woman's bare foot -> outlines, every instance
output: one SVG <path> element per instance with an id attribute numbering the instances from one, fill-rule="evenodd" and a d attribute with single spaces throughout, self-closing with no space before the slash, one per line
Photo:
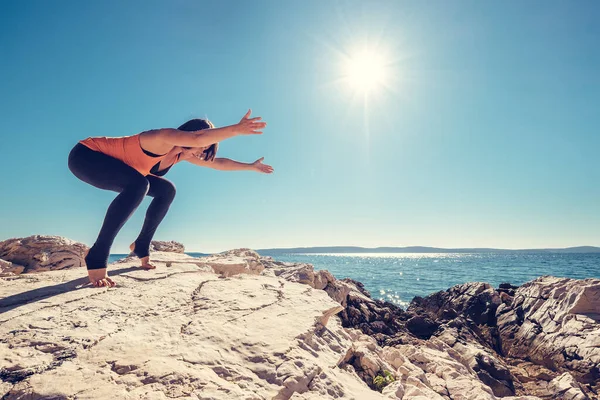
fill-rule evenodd
<path id="1" fill-rule="evenodd" d="M 112 279 L 108 277 L 106 268 L 101 269 L 96 269 L 88 270 L 89 279 L 93 286 L 98 287 L 113 287 L 117 285 Z"/>
<path id="2" fill-rule="evenodd" d="M 90 282 L 94 287 L 113 287 L 117 285 L 113 280 L 108 277 L 106 268 L 99 269 L 87 269 Z M 86 268 L 87 266 L 87 257 L 89 253 L 90 249 L 88 249 L 84 258 L 86 261 Z"/>
<path id="3" fill-rule="evenodd" d="M 145 256 L 147 257 L 140 258 L 141 263 L 141 267 L 145 269 L 154 269 L 157 267 L 150 263 L 149 256 Z M 135 254 L 134 249 L 135 251 L 135 243 L 132 243 L 130 246 L 130 250 Z"/>

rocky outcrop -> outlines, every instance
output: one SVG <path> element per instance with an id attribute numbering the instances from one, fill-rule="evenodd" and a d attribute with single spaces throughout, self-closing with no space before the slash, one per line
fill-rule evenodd
<path id="1" fill-rule="evenodd" d="M 184 245 L 178 242 L 172 241 L 152 241 L 150 245 L 150 251 L 167 252 L 180 253 L 184 253 L 185 249 Z"/>
<path id="2" fill-rule="evenodd" d="M 244 273 L 245 274 L 259 274 L 265 269 L 258 254 L 252 250 L 248 249 L 237 249 L 202 258 L 202 264 L 212 269 L 214 273 L 220 274 L 222 276 L 226 277 Z"/>
<path id="3" fill-rule="evenodd" d="M 211 269 L 214 261 L 222 269 L 226 263 L 216 257 L 200 259 L 174 253 L 155 253 L 153 257 L 158 269 L 151 271 L 140 270 L 135 262 L 114 264 L 108 269 L 118 285 L 114 288 L 91 288 L 78 270 L 55 271 L 0 279 L 0 397 L 6 400 L 55 398 L 122 399 L 295 399 L 386 399 L 383 395 L 369 388 L 356 374 L 336 366 L 352 346 L 352 337 L 334 315 L 343 308 L 324 291 L 274 276 L 226 273 L 215 274 Z M 222 256 L 238 271 L 236 266 L 247 262 L 240 251 Z M 236 265 L 234 253 L 241 256 Z"/>
<path id="4" fill-rule="evenodd" d="M 43 235 L 35 235 L 24 238 L 14 238 L 0 242 L 0 276 L 7 276 L 18 275 L 22 273 L 31 273 L 82 267 L 86 267 L 84 258 L 90 247 L 63 237 Z M 183 244 L 172 241 L 152 241 L 150 251 L 155 252 L 164 252 L 185 253 Z"/>
<path id="5" fill-rule="evenodd" d="M 525 393 L 546 398 L 566 399 L 577 398 L 595 398 L 600 392 L 600 326 L 597 312 L 600 308 L 600 279 L 575 280 L 563 278 L 541 277 L 518 288 L 505 286 L 496 290 L 486 283 L 470 283 L 456 286 L 446 291 L 436 293 L 426 298 L 415 298 L 407 311 L 420 315 L 426 315 L 441 324 L 434 336 L 481 364 L 482 359 L 492 360 L 492 366 L 483 366 L 485 373 L 478 372 L 480 379 L 493 389 L 495 395 Z M 564 394 L 554 396 L 559 391 Z"/>
<path id="6" fill-rule="evenodd" d="M 534 396 L 528 396 L 519 381 L 512 376 L 508 365 L 490 349 L 481 329 L 470 319 L 463 317 L 457 318 L 462 311 L 477 317 L 477 321 L 494 323 L 494 312 L 482 312 L 490 318 L 484 318 L 476 313 L 473 308 L 481 309 L 483 304 L 490 303 L 497 307 L 499 295 L 488 285 L 478 283 L 451 289 L 452 295 L 437 294 L 437 298 L 419 299 L 425 304 L 439 304 L 434 311 L 421 307 L 406 311 L 390 303 L 372 299 L 361 283 L 347 279 L 340 281 L 335 279 L 326 271 L 314 271 L 310 264 L 283 263 L 263 258 L 266 274 L 271 274 L 315 287 L 321 287 L 345 308 L 337 316 L 350 332 L 358 332 L 353 339 L 353 345 L 339 363 L 339 367 L 355 373 L 371 388 L 375 388 L 373 379 L 389 370 L 397 379 L 382 392 L 394 399 L 452 399 L 456 398 L 493 399 L 501 397 L 507 399 L 538 399 Z M 440 328 L 444 319 L 438 316 L 453 319 L 453 330 Z M 470 299 L 470 306 L 463 309 L 459 303 Z M 453 299 L 456 294 L 462 294 L 463 298 Z M 469 294 L 478 298 L 471 301 Z M 438 337 L 433 333 L 444 333 Z"/>
<path id="7" fill-rule="evenodd" d="M 25 267 L 11 262 L 0 259 L 0 277 L 3 276 L 9 276 L 21 274 L 25 269 Z"/>
<path id="8" fill-rule="evenodd" d="M 598 392 L 598 346 L 596 342 L 600 336 L 598 317 L 600 291 L 595 280 L 579 281 L 545 277 L 519 287 L 504 283 L 497 289 L 486 283 L 476 282 L 459 285 L 424 298 L 415 298 L 406 311 L 390 303 L 371 299 L 360 283 L 327 280 L 325 271 L 314 271 L 309 264 L 288 264 L 269 261 L 279 276 L 316 287 L 337 288 L 327 292 L 345 307 L 338 315 L 344 327 L 357 329 L 370 336 L 378 349 L 396 349 L 401 351 L 414 374 L 423 374 L 428 379 L 421 379 L 421 385 L 406 391 L 409 384 L 396 382 L 395 386 L 404 388 L 400 392 L 434 398 L 430 390 L 443 397 L 453 398 L 464 388 L 480 393 L 478 398 L 537 396 L 541 398 L 594 398 Z M 381 350 L 367 356 L 363 346 L 346 355 L 344 363 L 351 366 L 368 385 L 385 367 Z M 525 309 L 542 328 L 532 329 L 531 325 L 522 327 L 526 318 L 522 306 L 524 299 L 537 299 L 535 305 L 526 304 Z M 549 332 L 553 329 L 552 340 L 531 339 L 532 332 Z M 558 387 L 565 389 L 566 382 L 576 382 L 560 395 L 555 394 Z M 532 345 L 537 340 L 548 346 L 542 350 Z M 519 329 L 528 335 L 529 341 L 523 342 Z M 572 316 L 564 316 L 558 310 L 568 311 Z M 400 374 L 396 369 L 396 375 L 405 377 L 407 370 Z M 546 315 L 546 319 L 536 317 L 536 313 Z M 551 360 L 555 357 L 555 362 L 541 361 L 545 357 Z M 456 384 L 458 375 L 462 384 Z M 525 347 L 519 350 L 519 342 Z"/>
<path id="9" fill-rule="evenodd" d="M 507 284 L 497 290 L 485 283 L 468 283 L 413 301 L 408 310 L 372 298 L 359 281 L 335 279 L 328 271 L 315 271 L 310 264 L 278 262 L 246 248 L 201 258 L 176 253 L 154 252 L 152 257 L 158 268 L 150 272 L 136 268 L 137 260 L 126 259 L 108 268 L 118 286 L 114 288 L 90 288 L 78 269 L 0 278 L 0 398 L 9 400 L 42 398 L 215 399 L 427 399 L 521 399 L 598 399 L 598 358 L 600 330 L 598 322 L 598 280 L 580 281 L 543 277 L 518 288 Z"/>
<path id="10" fill-rule="evenodd" d="M 497 324 L 501 341 L 502 353 L 507 357 L 524 359 L 558 373 L 567 372 L 574 376 L 579 382 L 595 386 L 600 390 L 600 279 L 577 280 L 551 277 L 542 277 L 523 285 L 516 291 L 512 300 L 500 306 L 497 311 Z"/>
<path id="11" fill-rule="evenodd" d="M 89 248 L 83 244 L 58 236 L 36 235 L 24 238 L 16 238 L 7 240 L 0 242 L 0 257 L 4 262 L 0 264 L 0 274 L 5 276 L 14 274 L 61 270 L 85 266 L 84 256 Z"/>

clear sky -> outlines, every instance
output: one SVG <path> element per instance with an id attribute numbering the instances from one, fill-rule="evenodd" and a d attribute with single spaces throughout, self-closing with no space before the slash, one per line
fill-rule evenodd
<path id="1" fill-rule="evenodd" d="M 261 157 L 276 170 L 271 176 L 250 172 L 221 172 L 181 163 L 165 176 L 177 185 L 177 196 L 154 239 L 181 241 L 189 251 L 212 252 L 241 247 L 259 248 L 333 245 L 531 248 L 600 245 L 600 4 L 596 1 L 388 1 L 3 1 L 0 18 L 0 103 L 2 142 L 2 191 L 0 213 L 0 240 L 37 234 L 60 235 L 92 245 L 114 193 L 94 188 L 76 179 L 67 168 L 68 153 L 78 140 L 91 136 L 127 136 L 153 128 L 176 127 L 190 118 L 207 117 L 218 126 L 236 124 L 249 107 L 269 124 L 262 136 L 236 137 L 221 143 L 218 156 L 249 162 Z M 387 77 L 367 94 L 358 91 L 341 79 L 348 59 L 359 57 L 361 47 L 386 60 Z M 146 200 L 121 231 L 111 252 L 122 254 L 138 234 L 150 198 Z"/>

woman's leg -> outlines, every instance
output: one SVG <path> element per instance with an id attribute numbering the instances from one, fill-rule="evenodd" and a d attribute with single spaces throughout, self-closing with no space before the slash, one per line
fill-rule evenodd
<path id="1" fill-rule="evenodd" d="M 140 258 L 144 258 L 149 256 L 149 249 L 151 241 L 159 225 L 167 213 L 176 193 L 176 189 L 172 182 L 160 177 L 149 175 L 146 178 L 150 185 L 147 195 L 154 198 L 148 208 L 143 226 L 139 235 L 132 246 L 132 251 Z"/>
<path id="2" fill-rule="evenodd" d="M 69 167 L 75 176 L 83 181 L 101 189 L 114 191 L 119 193 L 109 206 L 101 229 L 97 239 L 85 259 L 88 270 L 105 269 L 107 265 L 110 249 L 117 234 L 139 205 L 148 191 L 149 183 L 145 177 L 133 168 L 119 160 L 99 152 L 94 151 L 78 143 L 69 154 Z"/>

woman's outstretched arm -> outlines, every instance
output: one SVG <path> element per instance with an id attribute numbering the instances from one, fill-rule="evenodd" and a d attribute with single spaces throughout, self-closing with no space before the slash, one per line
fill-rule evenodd
<path id="1" fill-rule="evenodd" d="M 261 158 L 252 163 L 244 163 L 226 158 L 215 158 L 214 161 L 207 161 L 199 159 L 195 157 L 191 157 L 191 158 L 185 160 L 195 165 L 225 171 L 239 171 L 246 170 L 264 173 L 271 173 L 275 170 L 271 166 L 263 163 L 264 157 Z"/>
<path id="2" fill-rule="evenodd" d="M 142 147 L 150 151 L 158 151 L 160 146 L 164 153 L 174 146 L 195 147 L 205 147 L 210 145 L 238 135 L 245 135 L 262 134 L 262 129 L 266 127 L 266 123 L 260 121 L 261 117 L 250 118 L 251 111 L 250 109 L 238 124 L 217 128 L 205 129 L 191 132 L 168 128 L 152 130 L 143 133 L 141 137 L 142 143 Z"/>

